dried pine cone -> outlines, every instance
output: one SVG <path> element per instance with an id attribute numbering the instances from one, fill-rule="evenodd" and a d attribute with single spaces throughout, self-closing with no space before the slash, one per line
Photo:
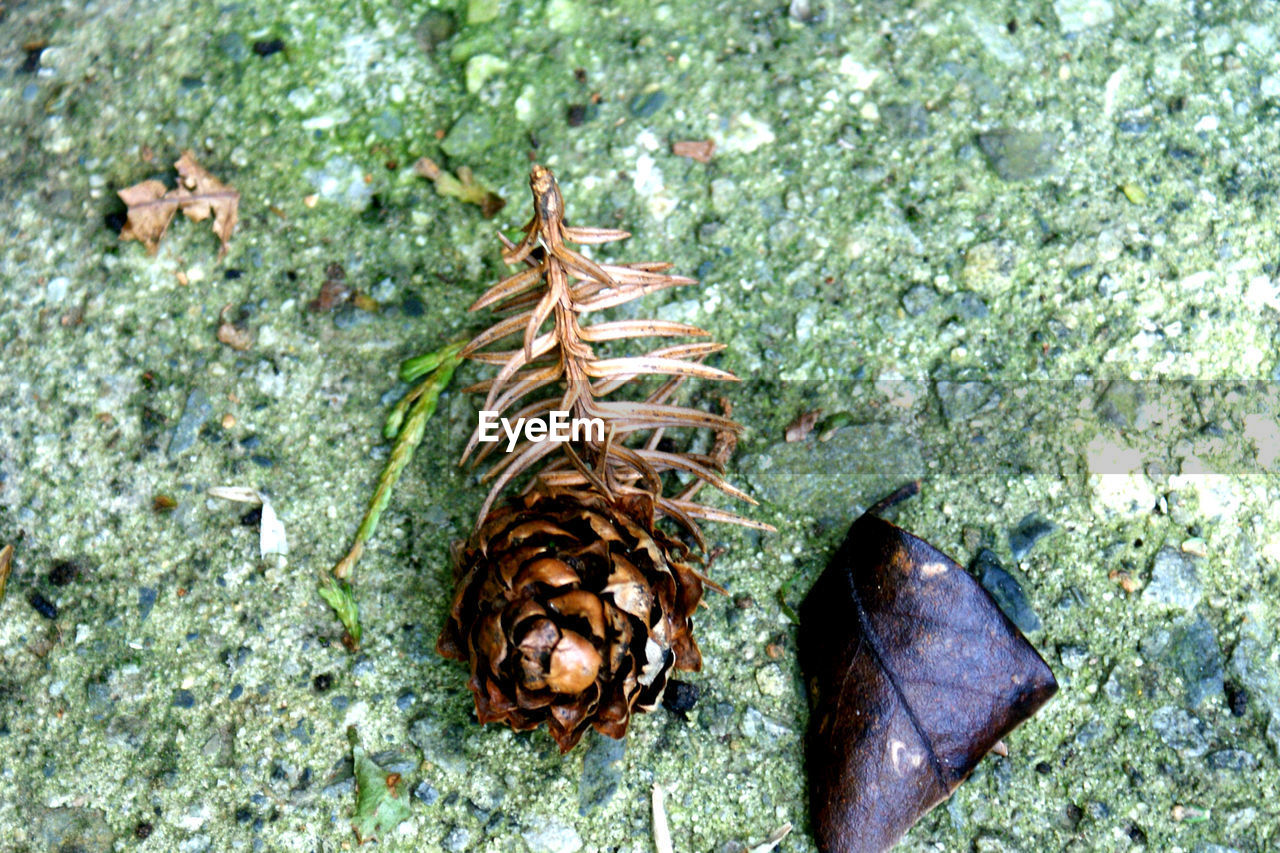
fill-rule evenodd
<path id="1" fill-rule="evenodd" d="M 503 238 L 505 262 L 523 268 L 490 287 L 471 308 L 493 307 L 505 316 L 462 348 L 460 356 L 500 367 L 496 375 L 468 389 L 488 394 L 483 409 L 539 420 L 554 410 L 604 422 L 604 436 L 559 444 L 526 437 L 509 448 L 484 476 L 493 482 L 474 533 L 457 558 L 458 584 L 450 616 L 437 644 L 442 655 L 470 661 L 477 714 L 481 722 L 501 721 L 523 731 L 545 722 L 562 750 L 572 749 L 589 725 L 614 738 L 624 735 L 633 710 L 648 710 L 660 702 L 670 668 L 699 669 L 701 661 L 689 620 L 708 580 L 689 566 L 689 548 L 654 526 L 657 517 L 671 518 L 704 547 L 697 521 L 712 520 L 773 529 L 730 512 L 692 501 L 704 484 L 749 502 L 750 498 L 720 476 L 741 425 L 724 416 L 670 402 L 684 378 L 732 380 L 733 375 L 703 362 L 723 345 L 697 342 L 658 347 L 641 356 L 601 357 L 613 341 L 657 337 L 706 337 L 701 328 L 670 321 L 629 319 L 583 324 L 582 318 L 655 291 L 696 282 L 664 273 L 671 265 L 659 262 L 616 264 L 596 262 L 566 244 L 603 244 L 628 237 L 623 230 L 568 226 L 559 188 L 550 170 L 535 165 L 530 180 L 535 209 L 519 244 Z M 713 430 L 716 447 L 708 454 L 663 450 L 664 430 Z M 639 400 L 607 400 L 608 395 L 652 374 L 665 379 Z M 537 471 L 520 495 L 499 504 L 500 494 L 522 474 Z M 462 458 L 494 454 L 497 444 L 482 444 L 477 427 Z M 664 494 L 676 471 L 687 477 L 678 493 Z"/>
<path id="2" fill-rule="evenodd" d="M 691 633 L 690 615 L 702 597 L 701 577 L 686 564 L 687 547 L 654 528 L 652 501 L 642 494 L 620 503 L 589 492 L 563 489 L 529 492 L 490 513 L 472 544 L 459 557 L 461 576 L 450 615 L 437 647 L 443 655 L 469 661 L 479 722 L 505 722 L 518 730 L 533 729 L 545 721 L 562 752 L 571 749 L 590 726 L 613 738 L 624 736 L 633 709 L 650 710 L 660 702 L 670 668 L 700 669 L 701 657 Z"/>

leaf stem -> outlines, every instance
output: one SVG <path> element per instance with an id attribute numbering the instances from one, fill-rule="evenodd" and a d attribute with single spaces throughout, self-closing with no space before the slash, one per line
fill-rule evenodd
<path id="1" fill-rule="evenodd" d="M 392 451 L 378 479 L 378 483 L 348 552 L 321 581 L 320 594 L 333 608 L 343 623 L 351 640 L 348 644 L 358 647 L 362 633 L 352 587 L 354 568 L 363 553 L 365 543 L 376 531 L 381 515 L 389 503 L 392 491 L 424 436 L 426 423 L 435 412 L 440 394 L 448 385 L 455 370 L 462 360 L 459 355 L 465 343 L 460 341 L 449 344 L 433 353 L 406 361 L 400 372 L 418 376 L 429 373 L 393 410 L 387 424 L 387 437 L 395 440 Z M 411 401 L 406 413 L 402 404 Z"/>

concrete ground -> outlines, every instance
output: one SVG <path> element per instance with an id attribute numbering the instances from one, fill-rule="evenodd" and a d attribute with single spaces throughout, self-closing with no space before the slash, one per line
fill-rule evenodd
<path id="1" fill-rule="evenodd" d="M 902 849 L 1263 851 L 1280 844 L 1280 666 L 1277 655 L 1280 536 L 1276 155 L 1280 148 L 1280 26 L 1267 6 L 1107 0 L 935 2 L 421 2 L 417 0 L 193 4 L 162 0 L 32 1 L 0 6 L 0 542 L 16 546 L 0 617 L 0 841 L 3 851 L 339 850 L 354 847 L 349 725 L 379 765 L 406 778 L 411 816 L 381 843 L 388 850 L 651 850 L 650 786 L 663 785 L 676 851 L 739 851 L 789 820 L 798 827 L 779 850 L 810 850 L 801 746 L 807 715 L 794 653 L 793 609 L 860 509 L 912 476 L 925 484 L 896 520 L 969 566 L 994 588 L 1061 679 L 1062 692 L 905 839 Z M 716 526 L 714 576 L 729 589 L 697 618 L 702 696 L 686 721 L 663 711 L 637 719 L 624 746 L 594 736 L 563 758 L 546 735 L 472 725 L 465 669 L 433 652 L 450 594 L 448 543 L 468 532 L 485 490 L 453 464 L 474 422 L 475 399 L 450 390 L 355 577 L 367 637 L 351 655 L 315 581 L 345 550 L 388 450 L 379 433 L 400 361 L 481 326 L 464 308 L 502 269 L 494 230 L 524 223 L 530 160 L 557 170 L 573 222 L 627 227 L 635 236 L 598 256 L 668 260 L 704 284 L 652 296 L 640 310 L 705 326 L 730 346 L 718 363 L 745 378 L 728 392 L 748 430 L 729 473 L 762 501 L 751 514 L 780 528 L 773 536 Z M 153 177 L 167 182 L 183 149 L 241 192 L 240 221 L 223 260 L 208 222 L 174 221 L 154 257 L 116 236 L 125 212 L 115 191 Z M 259 524 L 246 507 L 206 497 L 211 485 L 264 490 L 289 537 L 288 563 L 259 560 Z M 492 221 L 412 172 L 419 156 L 474 175 L 508 202 Z M 309 306 L 337 267 L 364 298 L 326 312 Z M 715 141 L 708 164 L 671 153 L 674 141 Z M 783 441 L 793 417 L 823 410 L 805 442 Z M 249 338 L 241 351 L 218 340 L 223 309 Z"/>

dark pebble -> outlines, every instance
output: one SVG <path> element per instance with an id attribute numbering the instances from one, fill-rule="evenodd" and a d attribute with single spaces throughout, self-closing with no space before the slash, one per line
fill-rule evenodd
<path id="1" fill-rule="evenodd" d="M 224 271 L 223 276 L 225 280 L 233 280 L 240 279 L 244 274 L 243 270 L 232 268 Z"/>
<path id="2" fill-rule="evenodd" d="M 180 689 L 175 691 L 172 702 L 172 706 L 184 708 L 192 708 L 195 704 L 195 698 L 191 691 L 184 689 Z"/>
<path id="3" fill-rule="evenodd" d="M 142 821 L 135 826 L 134 835 L 138 840 L 144 840 L 150 837 L 153 831 L 153 826 L 150 822 Z"/>
<path id="4" fill-rule="evenodd" d="M 428 806 L 433 805 L 439 798 L 439 792 L 424 779 L 413 791 L 411 795 Z"/>
<path id="5" fill-rule="evenodd" d="M 676 679 L 671 679 L 665 691 L 662 704 L 666 710 L 683 718 L 687 713 L 693 709 L 700 694 L 700 690 L 696 685 Z"/>
<path id="6" fill-rule="evenodd" d="M 138 591 L 138 610 L 141 621 L 145 621 L 149 616 L 157 599 L 157 589 L 153 587 L 141 587 Z"/>
<path id="7" fill-rule="evenodd" d="M 55 604 L 51 602 L 38 591 L 33 591 L 28 594 L 27 601 L 39 614 L 47 619 L 53 620 L 57 618 L 58 614 L 58 610 Z"/>
<path id="8" fill-rule="evenodd" d="M 1028 633 L 1041 630 L 1042 622 L 1031 606 L 1017 580 L 1001 566 L 995 554 L 988 549 L 981 549 L 971 564 L 970 571 L 979 578 L 981 584 L 992 597 L 1005 615 L 1024 633 Z"/>
<path id="9" fill-rule="evenodd" d="M 34 73 L 39 69 L 42 54 L 45 49 L 45 45 L 38 45 L 26 49 L 26 55 L 23 62 L 17 67 L 17 73 L 27 74 Z"/>
<path id="10" fill-rule="evenodd" d="M 246 450 L 252 450 L 257 448 L 261 443 L 261 437 L 255 434 L 251 434 L 246 436 L 239 441 L 240 447 Z"/>
<path id="11" fill-rule="evenodd" d="M 78 577 L 81 573 L 81 569 L 76 563 L 69 561 L 58 561 L 53 566 L 49 573 L 48 578 L 50 583 L 56 586 L 65 586 Z"/>
<path id="12" fill-rule="evenodd" d="M 416 295 L 411 293 L 406 295 L 401 302 L 401 310 L 406 317 L 417 317 L 422 316 L 425 312 L 425 304 L 421 298 Z"/>
<path id="13" fill-rule="evenodd" d="M 261 467 L 268 468 L 273 467 L 275 463 L 273 459 L 265 455 L 255 454 L 250 457 L 251 462 Z"/>
<path id="14" fill-rule="evenodd" d="M 1033 512 L 1024 517 L 1008 535 L 1010 548 L 1015 561 L 1021 561 L 1032 549 L 1038 541 L 1057 529 L 1054 523 L 1045 519 L 1038 513 Z"/>
<path id="15" fill-rule="evenodd" d="M 1258 759 L 1252 753 L 1238 749 L 1224 749 L 1209 753 L 1205 758 L 1206 763 L 1211 769 L 1236 771 L 1253 770 L 1258 766 Z"/>
<path id="16" fill-rule="evenodd" d="M 238 823 L 246 823 L 253 819 L 253 815 L 250 809 L 246 806 L 242 806 L 237 808 L 234 815 L 235 819 Z"/>
<path id="17" fill-rule="evenodd" d="M 635 95 L 629 103 L 629 110 L 634 117 L 641 118 L 650 118 L 665 104 L 668 99 L 667 95 L 659 90 L 646 94 Z"/>
<path id="18" fill-rule="evenodd" d="M 316 692 L 323 693 L 329 690 L 332 685 L 333 681 L 332 675 L 328 673 L 322 673 L 315 676 L 313 680 L 313 687 Z"/>
<path id="19" fill-rule="evenodd" d="M 413 705 L 416 700 L 416 696 L 414 692 L 410 691 L 405 691 L 398 696 L 396 700 L 396 705 L 399 710 L 406 713 Z"/>
<path id="20" fill-rule="evenodd" d="M 277 53 L 282 52 L 285 48 L 285 42 L 280 39 L 264 40 L 253 42 L 253 51 L 260 57 L 267 57 Z"/>
<path id="21" fill-rule="evenodd" d="M 167 449 L 167 455 L 171 458 L 178 456 L 191 448 L 195 444 L 201 427 L 213 414 L 213 406 L 205 390 L 197 388 L 189 393 L 182 413 L 174 430 Z"/>
<path id="22" fill-rule="evenodd" d="M 233 701 L 238 699 L 243 695 L 244 689 L 242 684 L 238 683 L 233 686 L 233 687 L 229 694 L 229 700 Z"/>
<path id="23" fill-rule="evenodd" d="M 568 107 L 566 116 L 569 127 L 577 127 L 582 125 L 587 120 L 587 109 L 585 105 L 581 104 L 573 104 Z"/>
<path id="24" fill-rule="evenodd" d="M 338 695 L 331 698 L 330 702 L 332 707 L 335 711 L 342 712 L 346 710 L 350 703 L 349 697 L 342 695 Z"/>
<path id="25" fill-rule="evenodd" d="M 1241 686 L 1231 684 L 1225 685 L 1225 692 L 1229 709 L 1231 714 L 1236 717 L 1243 717 L 1247 711 L 1249 700 L 1249 694 L 1247 689 Z"/>

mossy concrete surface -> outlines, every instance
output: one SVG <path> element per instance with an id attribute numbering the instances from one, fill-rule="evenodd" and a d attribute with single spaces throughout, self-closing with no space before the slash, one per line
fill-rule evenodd
<path id="1" fill-rule="evenodd" d="M 1266 5 L 1056 0 L 1052 2 L 502 2 L 58 3 L 33 0 L 0 10 L 0 541 L 16 548 L 0 616 L 0 848 L 7 850 L 347 850 L 354 802 L 347 726 L 379 764 L 409 779 L 412 817 L 381 845 L 389 850 L 651 850 L 650 787 L 663 785 L 677 851 L 733 851 L 793 822 L 784 850 L 810 850 L 801 743 L 807 719 L 789 615 L 860 509 L 909 477 L 923 477 L 923 496 L 899 508 L 897 521 L 974 568 L 1024 626 L 1062 681 L 1062 692 L 905 839 L 904 850 L 1264 850 L 1280 844 L 1277 419 L 1277 155 L 1280 150 L 1280 27 Z M 449 543 L 469 531 L 484 490 L 453 464 L 474 422 L 474 399 L 450 390 L 356 574 L 365 648 L 349 654 L 316 580 L 344 552 L 388 449 L 378 436 L 399 361 L 480 327 L 464 309 L 502 271 L 494 230 L 524 223 L 530 159 L 557 170 L 574 223 L 628 227 L 635 236 L 598 257 L 669 260 L 704 284 L 653 296 L 640 310 L 704 325 L 730 346 L 718 363 L 747 380 L 727 390 L 748 429 L 730 473 L 762 500 L 751 514 L 780 528 L 772 536 L 715 526 L 713 575 L 730 589 L 698 617 L 701 697 L 686 721 L 664 711 L 637 719 L 623 749 L 595 736 L 563 758 L 546 735 L 472 725 L 465 668 L 433 653 L 450 594 Z M 240 222 L 225 260 L 207 224 L 175 220 L 155 257 L 119 239 L 119 189 L 152 177 L 172 181 L 171 163 L 186 149 L 243 195 Z M 267 492 L 290 540 L 288 564 L 259 561 L 257 520 L 205 491 L 224 484 Z M 473 173 L 509 203 L 492 222 L 411 172 L 420 155 Z M 380 310 L 309 308 L 334 263 Z M 824 413 L 804 443 L 783 442 L 785 425 L 812 408 Z M 223 308 L 253 339 L 239 352 L 216 337 Z M 673 141 L 715 140 L 709 164 L 672 155 Z"/>

